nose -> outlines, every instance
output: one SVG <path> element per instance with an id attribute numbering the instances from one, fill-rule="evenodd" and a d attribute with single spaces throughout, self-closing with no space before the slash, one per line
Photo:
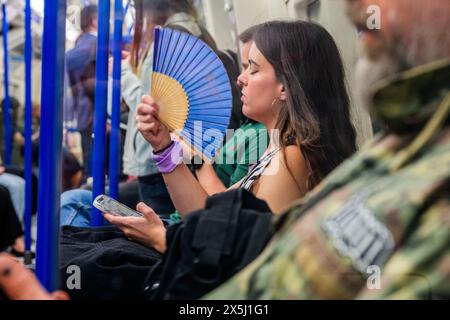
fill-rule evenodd
<path id="1" fill-rule="evenodd" d="M 246 70 L 242 70 L 241 74 L 238 76 L 237 81 L 237 85 L 242 88 L 243 87 L 247 85 L 247 81 Z"/>

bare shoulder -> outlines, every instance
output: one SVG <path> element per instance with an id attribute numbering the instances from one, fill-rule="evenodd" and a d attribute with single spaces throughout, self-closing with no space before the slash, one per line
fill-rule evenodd
<path id="1" fill-rule="evenodd" d="M 264 181 L 269 185 L 273 185 L 277 184 L 286 185 L 292 184 L 297 186 L 304 193 L 307 184 L 308 172 L 305 159 L 299 147 L 293 145 L 282 148 L 266 168 L 260 180 L 262 185 Z"/>
<path id="2" fill-rule="evenodd" d="M 265 199 L 274 213 L 282 213 L 288 204 L 297 199 L 302 197 L 307 192 L 307 180 L 308 176 L 304 158 L 299 147 L 293 146 L 281 149 L 266 168 L 260 178 L 256 181 L 252 190 L 258 198 Z"/>
<path id="3" fill-rule="evenodd" d="M 304 171 L 306 168 L 306 163 L 303 155 L 301 150 L 298 146 L 294 145 L 293 145 L 285 147 L 282 151 L 283 154 L 284 152 L 284 157 L 282 157 L 282 160 L 290 171 L 293 173 Z"/>
<path id="4" fill-rule="evenodd" d="M 306 162 L 300 147 L 295 145 L 291 145 L 284 148 L 281 152 L 281 163 L 284 164 L 283 166 L 294 179 L 299 186 L 304 186 L 307 179 L 308 173 Z"/>

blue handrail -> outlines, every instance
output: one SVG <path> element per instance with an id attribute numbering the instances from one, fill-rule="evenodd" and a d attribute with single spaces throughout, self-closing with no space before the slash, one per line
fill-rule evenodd
<path id="1" fill-rule="evenodd" d="M 105 158 L 107 105 L 108 85 L 108 65 L 109 43 L 110 0 L 99 0 L 98 11 L 98 38 L 97 47 L 96 70 L 95 104 L 94 121 L 93 166 L 93 201 L 97 195 L 105 193 Z M 103 225 L 103 216 L 99 210 L 93 208 L 93 213 L 92 226 L 99 226 Z"/>
<path id="2" fill-rule="evenodd" d="M 121 54 L 122 44 L 122 34 L 124 9 L 123 8 L 122 0 L 115 0 L 114 14 L 114 29 L 113 52 L 114 61 L 113 72 L 112 112 L 111 119 L 110 143 L 109 166 L 109 193 L 112 198 L 118 199 L 119 191 L 120 159 L 121 140 L 120 131 L 120 118 L 121 96 L 121 62 L 122 58 Z"/>
<path id="3" fill-rule="evenodd" d="M 25 15 L 25 96 L 25 145 L 25 179 L 26 183 L 25 198 L 24 230 L 25 232 L 25 250 L 29 253 L 31 250 L 31 226 L 32 204 L 32 165 L 33 167 L 32 158 L 32 78 L 32 45 L 31 22 L 31 7 L 30 0 L 26 0 Z M 27 254 L 27 259 L 26 264 L 31 263 L 29 254 Z"/>
<path id="4" fill-rule="evenodd" d="M 3 110 L 4 124 L 5 154 L 4 165 L 11 165 L 12 136 L 11 118 L 10 107 L 9 84 L 9 77 L 8 54 L 8 30 L 9 28 L 7 20 L 6 8 L 6 4 L 2 2 L 2 12 L 3 42 L 4 64 L 4 99 Z"/>
<path id="5" fill-rule="evenodd" d="M 52 291 L 57 288 L 59 275 L 58 268 L 59 217 L 60 209 L 61 177 L 62 122 L 64 73 L 65 34 L 66 0 L 57 0 L 47 2 L 44 9 L 44 26 L 42 50 L 42 81 L 41 104 L 41 136 L 39 150 L 39 177 L 38 200 L 38 226 L 36 257 L 36 272 L 39 279 L 47 290 Z"/>
<path id="6" fill-rule="evenodd" d="M 125 17 L 128 12 L 129 7 L 132 0 L 128 0 L 125 7 L 123 11 L 123 17 Z"/>

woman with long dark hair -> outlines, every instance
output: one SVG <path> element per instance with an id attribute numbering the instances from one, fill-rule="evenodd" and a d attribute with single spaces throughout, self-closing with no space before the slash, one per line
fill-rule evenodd
<path id="1" fill-rule="evenodd" d="M 350 121 L 349 108 L 349 99 L 346 88 L 345 75 L 341 58 L 337 47 L 331 35 L 319 25 L 307 22 L 280 22 L 267 23 L 262 25 L 255 37 L 255 47 L 254 54 L 258 55 L 258 50 L 274 69 L 277 81 L 282 84 L 287 98 L 282 103 L 276 118 L 275 128 L 281 131 L 280 145 L 283 149 L 293 144 L 299 147 L 305 160 L 308 171 L 308 189 L 312 189 L 316 185 L 332 170 L 356 150 L 355 133 Z M 253 111 L 244 105 L 244 114 L 247 110 L 247 116 L 252 118 Z M 258 112 L 273 115 L 273 107 Z M 253 65 L 253 71 L 259 69 Z"/>

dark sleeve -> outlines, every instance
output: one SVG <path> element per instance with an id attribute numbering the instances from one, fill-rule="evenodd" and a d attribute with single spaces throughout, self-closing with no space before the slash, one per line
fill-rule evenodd
<path id="1" fill-rule="evenodd" d="M 6 188 L 0 186 L 0 202 L 2 205 L 2 210 L 0 210 L 0 251 L 13 244 L 17 238 L 23 234 L 22 227 L 12 203 L 9 192 Z"/>

